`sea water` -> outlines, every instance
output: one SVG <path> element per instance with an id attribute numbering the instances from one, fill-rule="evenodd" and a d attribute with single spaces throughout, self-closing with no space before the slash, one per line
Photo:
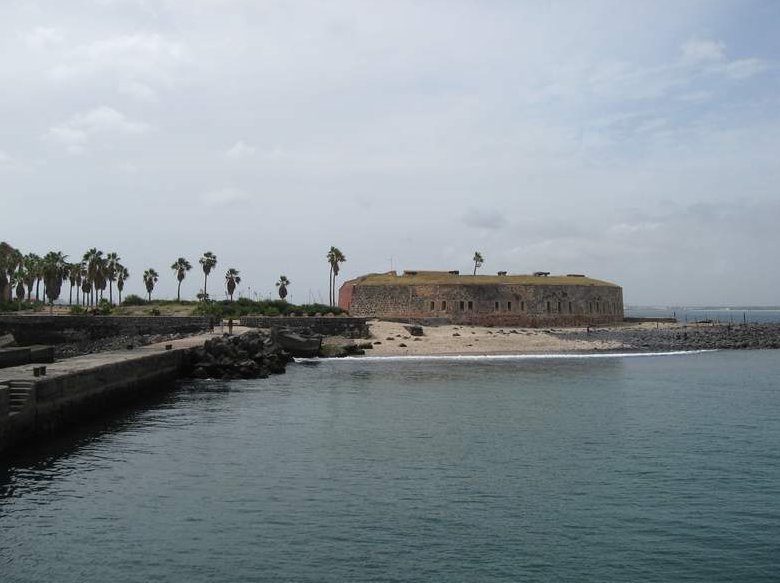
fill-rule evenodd
<path id="1" fill-rule="evenodd" d="M 778 581 L 780 570 L 780 351 L 721 352 L 646 357 L 430 360 L 339 360 L 291 364 L 286 375 L 251 381 L 202 381 L 183 383 L 166 397 L 0 463 L 0 578 L 1 582 L 248 581 L 342 582 L 349 581 L 659 581 Z"/>

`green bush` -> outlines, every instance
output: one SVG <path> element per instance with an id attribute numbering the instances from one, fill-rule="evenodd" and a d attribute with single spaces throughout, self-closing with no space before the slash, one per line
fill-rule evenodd
<path id="1" fill-rule="evenodd" d="M 25 301 L 20 302 L 16 301 L 4 303 L 5 302 L 0 302 L 0 312 L 12 312 L 32 310 L 37 312 L 43 310 L 45 306 L 42 302 L 29 301 Z"/>
<path id="2" fill-rule="evenodd" d="M 147 301 L 141 297 L 135 294 L 130 294 L 123 300 L 122 305 L 127 306 L 139 306 L 146 305 Z"/>
<path id="3" fill-rule="evenodd" d="M 270 300 L 254 301 L 248 298 L 241 298 L 233 302 L 228 300 L 201 302 L 197 306 L 194 312 L 198 315 L 237 319 L 243 316 L 252 315 L 271 316 L 304 314 L 312 316 L 316 314 L 341 314 L 342 310 L 336 307 L 325 306 L 321 304 L 301 305 L 292 304 L 282 300 Z"/>
<path id="4" fill-rule="evenodd" d="M 82 307 L 78 305 L 72 305 L 69 310 L 69 314 L 72 315 L 82 315 L 86 313 L 86 310 Z"/>

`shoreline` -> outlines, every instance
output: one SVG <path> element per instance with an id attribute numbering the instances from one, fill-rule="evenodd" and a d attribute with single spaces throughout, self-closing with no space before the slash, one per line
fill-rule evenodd
<path id="1" fill-rule="evenodd" d="M 374 355 L 368 354 L 337 357 L 294 358 L 295 363 L 316 363 L 327 361 L 402 362 L 400 361 L 417 362 L 458 361 L 502 361 L 525 360 L 563 360 L 621 358 L 636 358 L 659 357 L 682 356 L 718 352 L 723 349 L 702 349 L 700 350 L 689 350 L 646 352 L 615 351 L 570 353 L 563 352 L 537 353 L 510 353 L 490 354 L 484 353 L 456 354 L 419 354 L 397 355 Z"/>
<path id="2" fill-rule="evenodd" d="M 780 349 L 780 324 L 715 325 L 709 324 L 652 323 L 630 323 L 598 328 L 492 328 L 481 326 L 455 325 L 427 326 L 422 328 L 423 335 L 414 335 L 401 323 L 374 320 L 369 323 L 370 337 L 357 345 L 365 351 L 356 357 L 440 356 L 444 357 L 475 356 L 502 357 L 541 355 L 572 355 L 654 354 L 732 349 Z M 325 339 L 325 344 L 335 347 L 354 345 L 354 340 L 330 337 Z"/>

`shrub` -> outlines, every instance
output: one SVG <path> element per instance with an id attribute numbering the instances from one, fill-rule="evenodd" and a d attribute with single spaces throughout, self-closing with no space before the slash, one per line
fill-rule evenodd
<path id="1" fill-rule="evenodd" d="M 27 301 L 20 302 L 16 301 L 6 303 L 0 302 L 0 312 L 13 312 L 30 310 L 37 311 L 43 310 L 45 306 L 43 302 Z"/>
<path id="2" fill-rule="evenodd" d="M 122 305 L 127 306 L 140 306 L 144 305 L 148 302 L 136 294 L 130 294 L 123 300 Z"/>
<path id="3" fill-rule="evenodd" d="M 78 305 L 72 305 L 69 310 L 69 314 L 72 315 L 82 315 L 86 313 L 86 310 L 82 307 Z"/>
<path id="4" fill-rule="evenodd" d="M 96 314 L 101 315 L 110 315 L 113 308 L 109 301 L 105 299 L 101 299 L 96 308 Z"/>

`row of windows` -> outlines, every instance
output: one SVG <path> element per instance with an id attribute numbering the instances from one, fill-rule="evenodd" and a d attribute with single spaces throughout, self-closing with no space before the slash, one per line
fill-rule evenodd
<path id="1" fill-rule="evenodd" d="M 619 305 L 615 302 L 606 302 L 594 301 L 587 304 L 588 313 L 616 313 Z M 574 314 L 574 304 L 570 301 L 565 303 L 561 301 L 554 302 L 550 301 L 546 301 L 546 313 L 552 313 L 554 308 L 557 313 L 563 313 L 565 308 L 568 314 Z M 494 312 L 500 312 L 503 308 L 510 313 L 513 309 L 513 303 L 510 301 L 504 302 L 494 301 Z M 461 311 L 473 311 L 474 307 L 474 302 L 470 300 L 468 301 L 461 300 L 454 304 Z M 447 311 L 448 303 L 445 299 L 439 302 L 439 309 L 442 311 Z M 436 301 L 430 300 L 430 311 L 435 311 L 437 305 Z M 519 311 L 524 312 L 526 308 L 524 301 L 519 301 Z"/>

